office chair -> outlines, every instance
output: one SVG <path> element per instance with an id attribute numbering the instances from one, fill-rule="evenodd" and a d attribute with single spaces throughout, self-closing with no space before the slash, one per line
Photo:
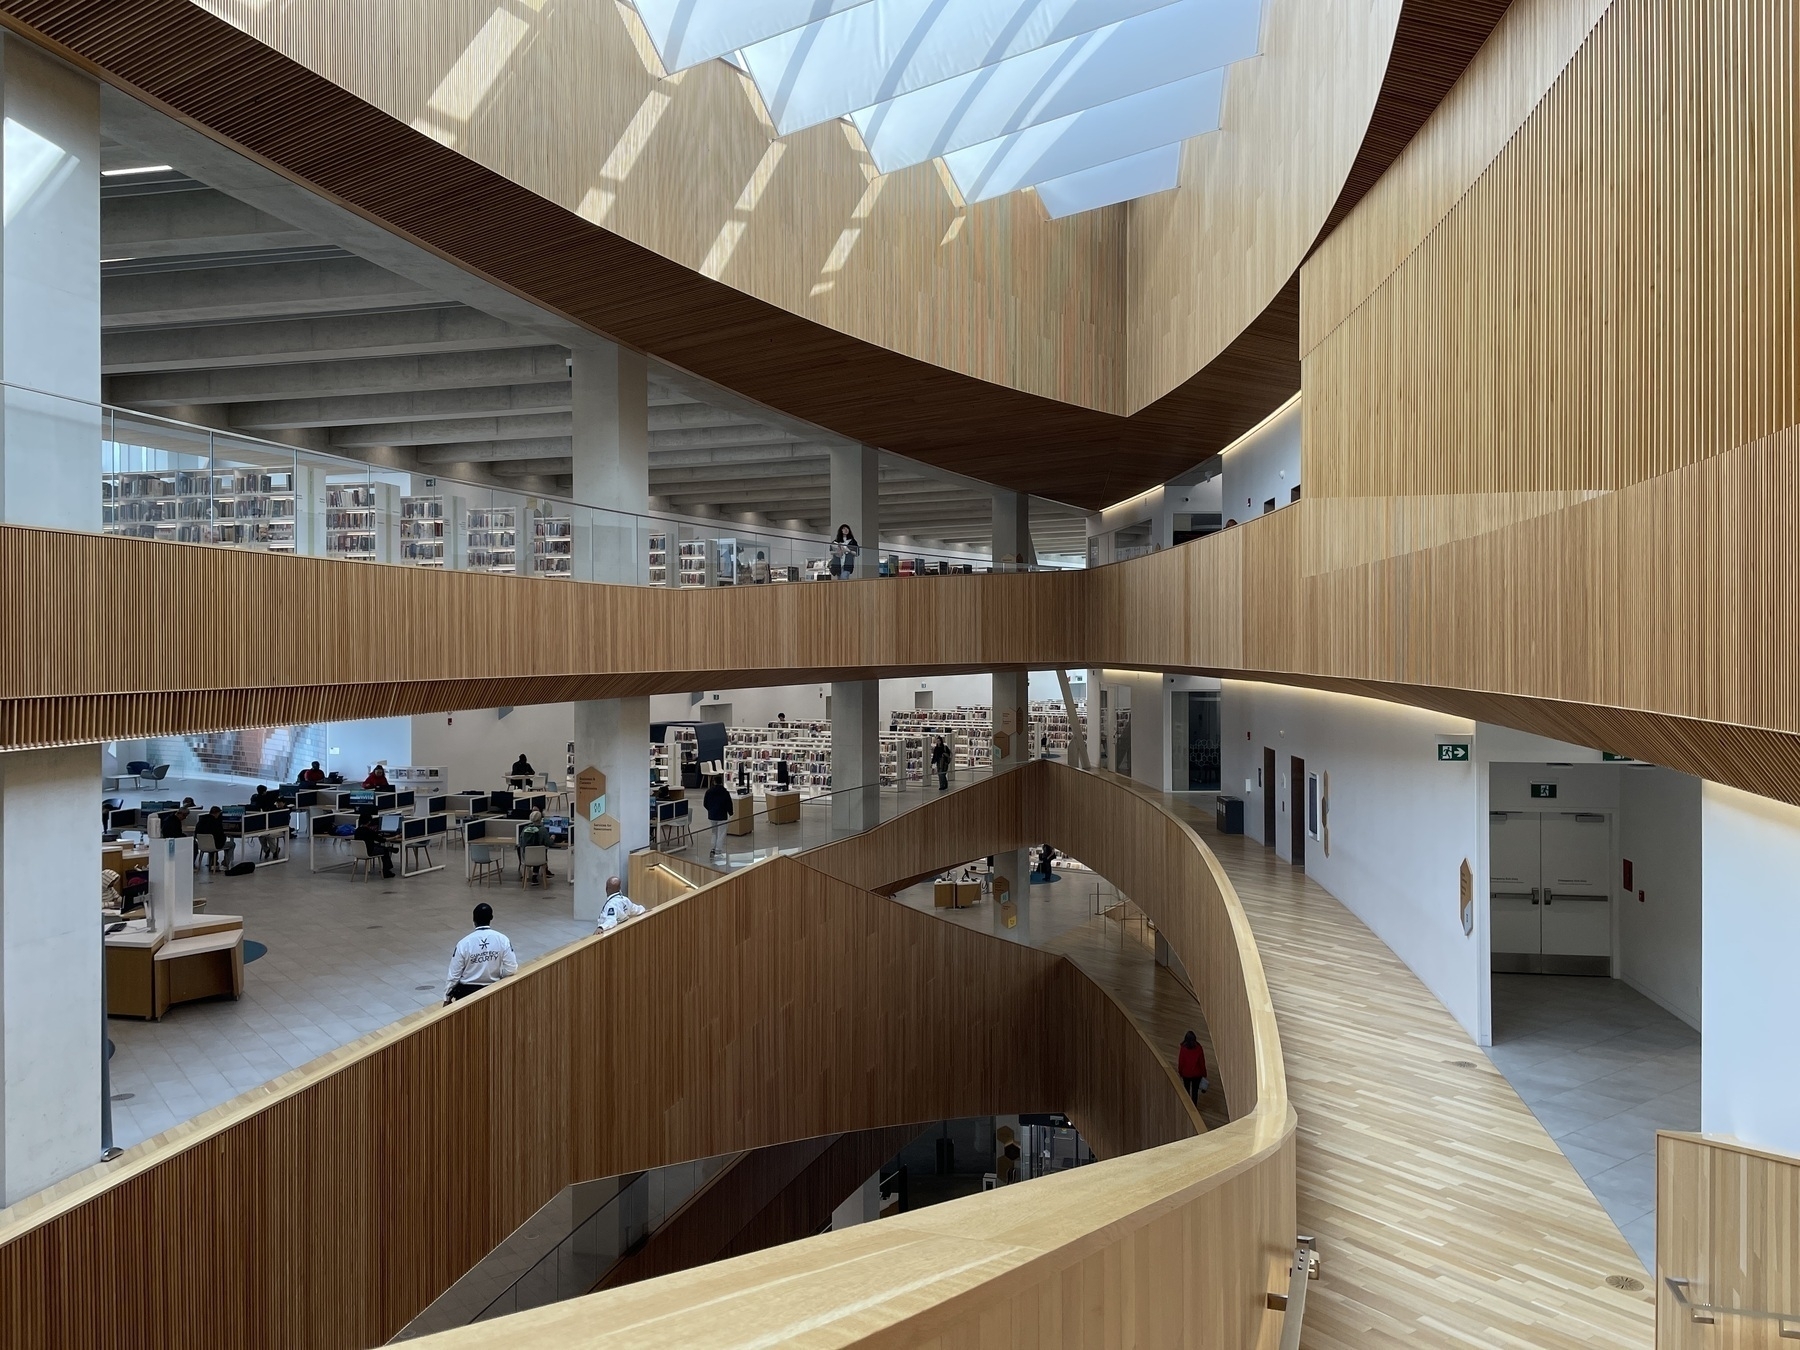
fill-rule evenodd
<path id="1" fill-rule="evenodd" d="M 492 846 L 479 843 L 469 844 L 468 856 L 472 869 L 469 879 L 471 883 L 481 880 L 490 873 L 496 880 L 503 876 L 503 868 Z"/>
<path id="2" fill-rule="evenodd" d="M 373 879 L 380 873 L 382 854 L 373 850 L 366 840 L 351 839 L 352 858 L 351 863 L 353 880 L 357 877 L 359 868 L 366 869 L 362 873 L 365 879 Z"/>
<path id="3" fill-rule="evenodd" d="M 527 870 L 535 868 L 533 885 L 543 884 L 548 868 L 548 847 L 543 845 L 530 845 L 521 849 L 520 868 L 520 886 L 524 886 Z"/>

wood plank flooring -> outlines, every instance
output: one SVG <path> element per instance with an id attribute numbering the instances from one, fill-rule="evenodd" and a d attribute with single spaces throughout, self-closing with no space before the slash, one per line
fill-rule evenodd
<path id="1" fill-rule="evenodd" d="M 1542 1126 L 1441 1005 L 1383 943 L 1322 888 L 1245 836 L 1217 836 L 1208 808 L 1170 797 L 1170 803 L 1212 846 L 1239 893 L 1254 929 L 1275 1002 L 1293 1099 L 1299 1115 L 1298 1214 L 1304 1231 L 1319 1237 L 1325 1274 L 1309 1295 L 1303 1347 L 1313 1350 L 1403 1345 L 1559 1348 L 1652 1346 L 1655 1311 L 1644 1267 Z M 1644 1282 L 1643 1293 L 1616 1292 L 1604 1283 L 1616 1274 Z"/>

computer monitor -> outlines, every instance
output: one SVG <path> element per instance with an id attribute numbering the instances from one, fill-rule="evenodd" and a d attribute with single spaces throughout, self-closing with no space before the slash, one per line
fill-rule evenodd
<path id="1" fill-rule="evenodd" d="M 385 834 L 397 834 L 401 831 L 403 818 L 400 812 L 390 812 L 381 814 L 379 825 L 381 832 Z"/>

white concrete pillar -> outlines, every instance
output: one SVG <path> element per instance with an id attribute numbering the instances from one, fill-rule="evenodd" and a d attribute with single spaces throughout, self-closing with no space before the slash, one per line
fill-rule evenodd
<path id="1" fill-rule="evenodd" d="M 1029 672 L 996 672 L 992 677 L 992 716 L 993 720 L 992 771 L 997 774 L 1015 769 L 1029 761 L 1033 754 L 1029 714 Z M 1017 925 L 1024 928 L 1029 922 L 1029 894 L 1030 850 L 1018 850 L 995 855 L 996 896 L 1001 879 L 1005 881 L 1010 899 L 1018 903 Z"/>
<path id="2" fill-rule="evenodd" d="M 0 753 L 0 1204 L 12 1204 L 97 1161 L 100 1149 L 101 1095 L 101 936 L 98 922 L 100 751 L 93 746 Z"/>
<path id="3" fill-rule="evenodd" d="M 1029 500 L 1028 494 L 996 489 L 992 497 L 993 558 L 995 571 L 1022 570 L 1035 565 L 1036 557 L 1031 535 Z"/>
<path id="4" fill-rule="evenodd" d="M 572 352 L 572 444 L 575 500 L 585 506 L 604 506 L 619 514 L 579 512 L 575 527 L 577 580 L 631 584 L 642 583 L 647 573 L 647 514 L 649 502 L 646 362 L 642 355 L 606 342 Z M 603 849 L 593 844 L 585 821 L 573 822 L 574 913 L 578 919 L 597 920 L 608 876 L 628 880 L 630 852 L 649 844 L 649 699 L 632 698 L 575 702 L 573 710 L 576 772 L 592 764 L 606 776 L 607 812 L 621 823 L 620 843 Z"/>
<path id="5" fill-rule="evenodd" d="M 596 921 L 604 898 L 605 880 L 615 874 L 625 883 L 629 878 L 629 853 L 649 844 L 649 785 L 650 779 L 649 698 L 578 701 L 574 705 L 574 735 L 577 772 L 591 764 L 606 776 L 607 812 L 621 823 L 620 843 L 603 849 L 593 843 L 585 820 L 573 821 L 574 917 Z"/>
<path id="6" fill-rule="evenodd" d="M 100 530 L 100 367 L 99 90 L 96 81 L 61 64 L 19 37 L 0 36 L 0 109 L 4 116 L 4 224 L 0 231 L 0 432 L 0 521 L 88 531 Z"/>
<path id="7" fill-rule="evenodd" d="M 648 427 L 646 362 L 643 354 L 600 341 L 571 353 L 573 496 L 577 504 L 606 511 L 578 512 L 576 523 L 576 578 L 636 585 L 646 578 L 649 495 Z M 584 547 L 582 534 L 584 524 L 588 533 Z"/>
<path id="8" fill-rule="evenodd" d="M 831 817 L 834 832 L 860 831 L 879 823 L 880 712 L 880 681 L 840 681 L 831 685 L 832 779 Z M 879 454 L 866 446 L 835 447 L 831 454 L 831 529 L 834 535 L 841 524 L 848 524 L 863 550 L 853 573 L 856 580 L 866 580 L 878 576 L 879 540 Z"/>

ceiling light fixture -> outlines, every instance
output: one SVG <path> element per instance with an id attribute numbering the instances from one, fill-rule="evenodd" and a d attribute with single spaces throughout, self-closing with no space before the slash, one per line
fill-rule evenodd
<path id="1" fill-rule="evenodd" d="M 104 178 L 129 176 L 172 171 L 173 166 L 165 164 L 158 164 L 106 170 L 102 170 L 100 175 Z"/>

